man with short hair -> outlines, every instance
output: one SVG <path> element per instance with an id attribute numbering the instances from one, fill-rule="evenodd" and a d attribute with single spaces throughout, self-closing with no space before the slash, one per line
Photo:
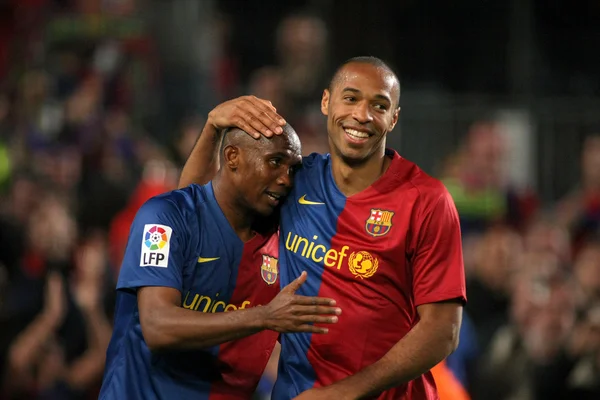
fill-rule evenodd
<path id="1" fill-rule="evenodd" d="M 280 136 L 256 140 L 240 129 L 229 129 L 221 147 L 221 168 L 216 177 L 204 186 L 193 185 L 152 198 L 140 208 L 133 223 L 118 282 L 114 332 L 107 353 L 107 362 L 100 399 L 249 399 L 253 394 L 280 332 L 296 332 L 327 333 L 326 328 L 313 326 L 313 323 L 336 323 L 340 311 L 332 300 L 294 295 L 308 277 L 304 271 L 280 292 L 279 281 L 277 223 L 269 218 L 292 187 L 293 175 L 301 160 L 300 141 L 291 126 L 285 125 Z M 228 119 L 227 112 L 212 117 Z"/>
<path id="2" fill-rule="evenodd" d="M 344 312 L 328 334 L 295 333 L 281 335 L 280 365 L 272 399 L 439 399 L 430 369 L 450 354 L 457 346 L 463 306 L 466 300 L 465 280 L 458 215 L 451 197 L 440 181 L 429 176 L 417 166 L 386 147 L 386 139 L 397 123 L 399 114 L 400 83 L 396 75 L 380 58 L 359 57 L 348 60 L 339 67 L 322 97 L 321 111 L 326 116 L 330 155 L 313 154 L 304 158 L 302 167 L 298 170 L 294 187 L 282 205 L 280 216 L 280 277 L 282 286 L 292 281 L 299 271 L 308 270 L 309 278 L 298 293 L 314 296 L 333 297 Z M 268 101 L 245 96 L 231 103 L 245 109 L 234 122 L 254 136 L 278 134 L 284 121 Z M 220 136 L 217 128 L 200 137 L 182 172 L 180 183 L 207 181 L 216 171 L 214 140 Z"/>

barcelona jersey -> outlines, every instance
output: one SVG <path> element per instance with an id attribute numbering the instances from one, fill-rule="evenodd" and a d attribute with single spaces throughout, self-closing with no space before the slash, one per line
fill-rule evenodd
<path id="1" fill-rule="evenodd" d="M 152 198 L 140 208 L 133 222 L 117 285 L 117 296 L 113 336 L 107 351 L 106 367 L 100 399 L 191 399 L 204 400 L 247 399 L 252 396 L 276 342 L 277 332 L 265 331 L 218 346 L 197 350 L 151 352 L 145 342 L 140 323 L 136 292 L 139 287 L 154 286 L 172 287 L 180 291 L 182 296 L 181 307 L 197 312 L 209 313 L 226 312 L 267 304 L 279 292 L 278 255 L 278 238 L 276 234 L 258 234 L 244 244 L 228 222 L 215 199 L 211 183 L 203 186 L 194 185 Z"/>
<path id="2" fill-rule="evenodd" d="M 414 164 L 398 155 L 395 151 L 386 150 L 392 162 L 386 172 L 371 186 L 358 194 L 346 198 L 338 188 L 332 176 L 330 156 L 314 154 L 304 159 L 303 167 L 296 175 L 294 188 L 282 207 L 280 233 L 281 286 L 285 286 L 306 270 L 309 277 L 297 294 L 333 298 L 343 311 L 337 324 L 329 326 L 329 333 L 321 335 L 307 333 L 285 334 L 280 338 L 282 346 L 278 377 L 273 393 L 274 400 L 289 399 L 310 388 L 329 385 L 351 375 L 376 362 L 410 331 L 418 321 L 417 305 L 453 299 L 466 300 L 465 281 L 458 216 L 453 201 L 442 183 L 426 174 Z M 432 374 L 426 373 L 415 380 L 381 394 L 378 399 L 438 399 Z"/>

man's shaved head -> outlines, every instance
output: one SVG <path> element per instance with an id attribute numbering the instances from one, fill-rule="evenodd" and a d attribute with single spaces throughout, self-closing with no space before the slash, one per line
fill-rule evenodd
<path id="1" fill-rule="evenodd" d="M 266 151 L 279 146 L 288 147 L 294 151 L 299 151 L 301 147 L 300 140 L 294 129 L 288 123 L 283 127 L 283 133 L 279 135 L 274 135 L 271 139 L 261 135 L 260 139 L 255 139 L 243 130 L 236 127 L 227 129 L 223 135 L 220 153 L 222 156 L 225 149 L 229 146 L 234 146 L 245 151 L 254 152 Z M 223 165 L 224 157 L 221 158 L 221 165 Z"/>
<path id="2" fill-rule="evenodd" d="M 347 60 L 339 66 L 333 75 L 328 88 L 331 93 L 334 87 L 338 84 L 342 76 L 345 71 L 345 67 L 351 64 L 366 64 L 371 65 L 383 71 L 391 76 L 397 82 L 397 94 L 393 99 L 395 102 L 395 107 L 398 107 L 400 98 L 400 82 L 398 77 L 388 64 L 379 58 L 371 56 L 359 56 Z"/>

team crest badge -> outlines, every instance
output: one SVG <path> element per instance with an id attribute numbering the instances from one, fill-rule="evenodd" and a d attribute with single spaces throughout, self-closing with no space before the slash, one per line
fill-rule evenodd
<path id="1" fill-rule="evenodd" d="M 278 259 L 267 255 L 262 254 L 263 262 L 261 268 L 261 275 L 263 279 L 268 285 L 272 285 L 276 282 L 278 275 Z"/>
<path id="2" fill-rule="evenodd" d="M 385 235 L 389 232 L 392 226 L 392 219 L 394 212 L 385 210 L 377 209 L 371 209 L 370 215 L 366 222 L 365 226 L 367 233 L 372 236 L 377 237 Z"/>

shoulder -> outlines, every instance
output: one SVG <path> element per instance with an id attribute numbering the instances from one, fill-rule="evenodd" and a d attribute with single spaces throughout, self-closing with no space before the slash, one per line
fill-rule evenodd
<path id="1" fill-rule="evenodd" d="M 402 163 L 401 173 L 400 173 L 402 181 L 407 182 L 411 188 L 417 192 L 418 206 L 422 209 L 428 209 L 434 207 L 439 203 L 449 201 L 453 203 L 452 198 L 448 190 L 442 181 L 433 177 L 424 171 L 417 165 L 411 161 L 403 158 L 399 161 Z"/>
<path id="2" fill-rule="evenodd" d="M 310 155 L 303 157 L 302 165 L 302 169 L 308 168 L 307 169 L 323 167 L 328 163 L 330 158 L 329 154 L 311 153 Z"/>
<path id="3" fill-rule="evenodd" d="M 153 219 L 164 220 L 180 225 L 185 226 L 190 222 L 199 217 L 198 209 L 202 204 L 207 202 L 207 194 L 202 186 L 193 184 L 187 187 L 167 192 L 163 194 L 155 196 L 146 201 L 139 210 L 136 217 L 137 220 Z"/>

